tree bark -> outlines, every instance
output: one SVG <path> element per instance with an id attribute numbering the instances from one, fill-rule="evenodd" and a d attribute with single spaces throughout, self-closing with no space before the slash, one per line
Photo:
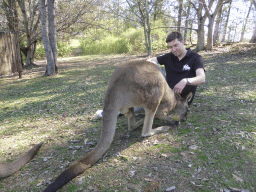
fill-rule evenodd
<path id="1" fill-rule="evenodd" d="M 48 0 L 48 15 L 49 33 L 49 38 L 50 44 L 52 51 L 54 63 L 55 72 L 56 74 L 58 73 L 57 62 L 57 40 L 56 23 L 56 18 L 55 14 L 56 4 L 55 0 Z"/>
<path id="2" fill-rule="evenodd" d="M 36 47 L 36 45 L 38 38 L 38 26 L 40 21 L 39 17 L 40 19 L 39 15 L 37 15 L 38 6 L 38 2 L 36 1 L 34 1 L 28 5 L 28 7 L 24 4 L 27 3 L 23 0 L 17 0 L 20 9 L 22 14 L 22 18 L 23 20 L 21 21 L 24 27 L 26 38 L 27 43 L 26 50 L 27 48 L 26 62 L 26 66 L 30 66 L 35 65 L 34 63 L 34 59 Z"/>
<path id="3" fill-rule="evenodd" d="M 10 32 L 8 33 L 0 32 L 0 75 L 8 75 L 12 73 L 18 72 L 19 74 L 19 78 L 23 77 L 22 76 L 22 70 L 21 57 L 19 47 L 19 34 L 16 32 Z"/>
<path id="4" fill-rule="evenodd" d="M 241 34 L 240 42 L 243 42 L 245 30 L 246 30 L 246 27 L 250 13 L 252 6 L 252 2 L 251 2 L 247 15 L 244 23 L 243 26 Z"/>
<path id="5" fill-rule="evenodd" d="M 35 65 L 34 63 L 34 59 L 36 48 L 37 41 L 33 41 L 35 42 L 29 43 L 29 47 L 28 45 L 27 50 L 25 57 L 26 55 L 26 66 L 31 66 Z"/>
<path id="6" fill-rule="evenodd" d="M 126 0 L 126 1 L 134 15 L 139 18 L 139 21 L 144 30 L 144 33 L 145 45 L 149 56 L 150 55 L 152 54 L 151 37 L 151 29 L 150 22 L 149 11 L 152 10 L 153 7 L 149 8 L 149 5 L 147 0 L 142 0 L 134 2 L 132 1 Z"/>
<path id="7" fill-rule="evenodd" d="M 50 44 L 49 35 L 48 23 L 47 16 L 46 4 L 45 0 L 40 0 L 40 10 L 41 14 L 42 32 L 42 37 L 45 51 L 47 59 L 47 65 L 46 70 L 44 75 L 46 76 L 50 76 L 55 74 L 55 67 L 53 54 L 52 49 Z"/>
<path id="8" fill-rule="evenodd" d="M 197 37 L 197 45 L 194 51 L 198 52 L 199 51 L 203 50 L 204 48 L 204 39 L 205 41 L 204 34 L 205 34 L 204 29 L 204 24 L 206 20 L 207 16 L 206 17 L 206 12 L 203 16 L 202 14 L 203 6 L 201 0 L 199 0 L 199 2 L 198 9 L 195 4 L 191 1 L 190 2 L 196 11 L 197 15 L 198 24 Z"/>
<path id="9" fill-rule="evenodd" d="M 5 2 L 4 0 L 2 4 L 3 6 L 4 12 L 6 16 L 8 23 L 8 25 L 9 31 L 13 32 L 17 32 L 18 30 L 18 20 L 17 5 L 15 0 L 5 0 Z"/>
<path id="10" fill-rule="evenodd" d="M 223 5 L 222 6 L 219 10 L 217 14 L 217 18 L 215 23 L 215 27 L 213 37 L 213 45 L 217 44 L 217 43 L 219 40 L 219 35 L 221 20 L 222 9 Z"/>
<path id="11" fill-rule="evenodd" d="M 197 45 L 195 50 L 196 52 L 200 51 L 204 49 L 204 42 L 205 40 L 204 35 L 205 37 L 204 33 L 205 35 L 204 28 L 204 24 L 200 24 L 199 22 L 198 26 L 197 37 Z M 200 20 L 202 20 L 201 18 Z"/>
<path id="12" fill-rule="evenodd" d="M 224 0 L 218 0 L 217 5 L 212 15 L 210 12 L 210 10 L 212 6 L 213 2 L 213 0 L 210 1 L 209 6 L 206 5 L 205 0 L 201 0 L 203 4 L 204 8 L 206 12 L 206 14 L 209 20 L 208 29 L 207 48 L 206 46 L 207 51 L 208 50 L 211 50 L 213 45 L 213 26 L 215 18 L 217 14 L 217 13 L 221 7 L 222 7 L 223 3 Z"/>
<path id="13" fill-rule="evenodd" d="M 186 15 L 185 27 L 184 32 L 184 43 L 186 43 L 188 35 L 188 28 L 187 30 L 189 22 L 188 20 L 189 18 L 191 5 L 189 3 L 188 5 Z"/>
<path id="14" fill-rule="evenodd" d="M 249 42 L 252 43 L 256 43 L 256 22 L 255 20 L 255 25 L 252 37 Z M 256 1 L 255 0 L 251 0 L 251 1 L 255 8 L 256 10 Z"/>
<path id="15" fill-rule="evenodd" d="M 224 30 L 223 35 L 222 42 L 224 42 L 226 37 L 228 23 L 231 9 L 232 1 L 233 0 L 231 0 L 229 5 L 227 18 L 224 26 Z"/>
<path id="16" fill-rule="evenodd" d="M 256 23 L 255 21 L 255 26 L 253 32 L 253 34 L 249 42 L 250 43 L 256 43 Z"/>
<path id="17" fill-rule="evenodd" d="M 180 32 L 181 32 L 181 28 L 182 16 L 183 4 L 183 0 L 179 0 L 179 5 L 178 16 L 178 20 L 177 27 L 178 25 L 177 31 Z"/>

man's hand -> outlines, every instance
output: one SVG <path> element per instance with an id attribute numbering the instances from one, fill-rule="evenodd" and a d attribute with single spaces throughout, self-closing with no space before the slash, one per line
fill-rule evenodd
<path id="1" fill-rule="evenodd" d="M 186 78 L 183 79 L 173 87 L 175 88 L 173 89 L 175 93 L 179 93 L 180 94 L 186 85 L 188 83 Z"/>

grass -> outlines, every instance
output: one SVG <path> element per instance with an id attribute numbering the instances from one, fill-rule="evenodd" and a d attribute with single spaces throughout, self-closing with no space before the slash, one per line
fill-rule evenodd
<path id="1" fill-rule="evenodd" d="M 125 117 L 118 117 L 116 135 L 110 149 L 96 165 L 63 187 L 60 191 L 164 191 L 171 186 L 175 186 L 177 191 L 220 191 L 226 189 L 242 189 L 252 192 L 256 190 L 256 121 L 256 93 L 255 86 L 256 78 L 254 49 L 233 51 L 231 48 L 229 52 L 216 51 L 208 52 L 202 52 L 205 62 L 207 83 L 199 87 L 187 121 L 173 128 L 169 132 L 146 138 L 140 137 L 141 128 L 129 133 L 127 129 L 127 121 Z M 0 180 L 0 191 L 41 191 L 61 173 L 65 168 L 88 152 L 98 143 L 101 127 L 101 119 L 94 119 L 94 113 L 102 107 L 103 99 L 110 76 L 116 66 L 139 57 L 123 55 L 82 56 L 59 61 L 59 75 L 52 77 L 42 77 L 45 67 L 45 63 L 40 63 L 38 68 L 24 71 L 23 79 L 13 76 L 0 78 L 0 162 L 10 162 L 26 151 L 34 144 L 44 141 L 44 145 L 32 161 L 11 177 Z M 154 126 L 165 125 L 162 121 L 156 120 Z M 91 144 L 84 145 L 84 140 Z"/>

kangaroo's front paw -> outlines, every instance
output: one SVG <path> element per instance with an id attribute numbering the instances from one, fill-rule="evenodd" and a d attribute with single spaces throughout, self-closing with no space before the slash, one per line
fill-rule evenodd
<path id="1" fill-rule="evenodd" d="M 170 122 L 169 125 L 174 126 L 181 124 L 180 123 L 180 121 L 172 121 L 174 122 Z"/>

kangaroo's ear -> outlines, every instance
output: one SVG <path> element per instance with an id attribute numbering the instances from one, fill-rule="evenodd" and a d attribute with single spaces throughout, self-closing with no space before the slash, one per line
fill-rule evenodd
<path id="1" fill-rule="evenodd" d="M 187 102 L 190 102 L 193 97 L 193 93 L 191 92 L 185 97 L 187 98 L 185 98 Z"/>
<path id="2" fill-rule="evenodd" d="M 175 92 L 175 96 L 176 100 L 181 100 L 182 98 L 180 94 L 176 93 Z"/>

